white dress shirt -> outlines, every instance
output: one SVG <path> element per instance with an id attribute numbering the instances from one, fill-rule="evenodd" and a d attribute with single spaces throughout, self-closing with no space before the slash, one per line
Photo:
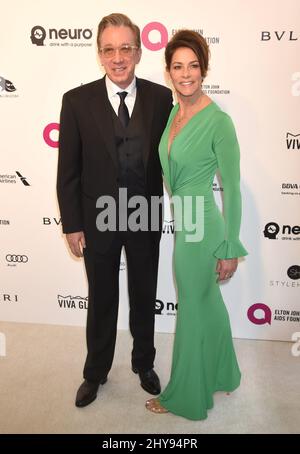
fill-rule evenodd
<path id="1" fill-rule="evenodd" d="M 124 89 L 122 89 L 110 80 L 106 75 L 105 80 L 107 90 L 108 98 L 117 116 L 120 103 L 120 98 L 118 92 L 126 91 L 128 93 L 125 99 L 125 103 L 127 107 L 129 112 L 129 116 L 131 117 L 133 110 L 136 98 L 136 80 L 135 76 L 133 80 L 129 86 Z"/>

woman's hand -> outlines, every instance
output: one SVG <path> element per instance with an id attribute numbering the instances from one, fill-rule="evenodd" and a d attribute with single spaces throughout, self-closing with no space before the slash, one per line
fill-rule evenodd
<path id="1" fill-rule="evenodd" d="M 238 258 L 232 258 L 234 259 L 229 259 L 223 260 L 219 259 L 217 263 L 216 272 L 217 273 L 219 274 L 219 278 L 216 280 L 220 281 L 225 280 L 231 278 L 235 271 L 236 271 L 238 264 Z"/>

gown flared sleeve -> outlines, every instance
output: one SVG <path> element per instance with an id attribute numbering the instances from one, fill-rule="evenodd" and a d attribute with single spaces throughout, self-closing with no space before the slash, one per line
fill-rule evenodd
<path id="1" fill-rule="evenodd" d="M 216 156 L 219 171 L 222 179 L 223 191 L 223 209 L 225 224 L 225 238 L 215 251 L 214 256 L 219 259 L 227 259 L 241 257 L 247 255 L 248 253 L 240 241 L 239 236 L 241 220 L 241 207 L 240 176 L 240 155 L 239 146 L 234 126 L 230 117 L 223 112 L 220 112 L 220 117 L 217 122 L 213 143 L 213 149 Z"/>

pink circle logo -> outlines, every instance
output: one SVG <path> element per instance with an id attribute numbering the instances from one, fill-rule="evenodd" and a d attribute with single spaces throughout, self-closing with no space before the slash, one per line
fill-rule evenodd
<path id="1" fill-rule="evenodd" d="M 249 320 L 253 323 L 257 325 L 262 325 L 268 323 L 270 326 L 271 322 L 272 314 L 270 307 L 262 303 L 258 303 L 253 305 L 248 309 L 247 315 Z M 262 317 L 258 318 L 255 313 L 258 309 L 259 310 L 263 311 L 264 315 Z"/>
<path id="2" fill-rule="evenodd" d="M 141 38 L 144 46 L 148 49 L 152 51 L 157 51 L 165 47 L 168 42 L 168 32 L 165 26 L 159 22 L 151 22 L 144 27 L 141 34 Z M 154 42 L 150 41 L 149 36 L 150 32 L 154 30 L 158 31 L 160 35 L 160 39 L 156 42 Z"/>
<path id="3" fill-rule="evenodd" d="M 59 131 L 60 126 L 59 123 L 50 123 L 44 128 L 43 135 L 44 140 L 48 146 L 52 147 L 53 148 L 58 148 L 59 144 L 59 142 L 58 140 L 54 140 L 51 138 L 51 134 L 53 130 Z"/>

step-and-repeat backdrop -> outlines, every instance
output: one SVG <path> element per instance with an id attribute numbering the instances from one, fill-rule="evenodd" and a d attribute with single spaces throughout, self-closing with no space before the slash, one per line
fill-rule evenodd
<path id="1" fill-rule="evenodd" d="M 88 0 L 82 3 L 69 0 L 17 0 L 4 8 L 0 17 L 0 114 L 1 118 L 0 193 L 0 320 L 68 325 L 85 325 L 88 301 L 86 277 L 82 260 L 75 259 L 69 252 L 62 232 L 55 190 L 58 148 L 59 116 L 63 92 L 103 76 L 95 45 L 97 26 L 101 17 L 112 12 L 123 12 L 141 27 L 143 58 L 137 69 L 137 75 L 162 84 L 168 84 L 164 71 L 164 47 L 175 31 L 182 28 L 194 29 L 205 36 L 211 48 L 210 70 L 203 89 L 234 119 L 241 148 L 241 187 L 243 199 L 243 215 L 241 238 L 250 255 L 240 263 L 238 271 L 230 282 L 222 285 L 222 291 L 230 314 L 234 336 L 244 338 L 291 340 L 292 333 L 300 331 L 300 209 L 300 108 L 300 4 L 298 0 L 274 1 L 214 0 L 210 2 L 169 0 L 136 1 Z M 166 200 L 164 231 L 162 240 L 156 308 L 156 330 L 162 332 L 173 332 L 176 315 L 176 293 L 172 274 L 173 220 Z M 120 301 L 119 328 L 128 329 L 128 303 L 126 273 L 126 257 L 122 257 L 120 269 Z M 219 204 L 223 186 L 217 179 L 214 184 L 214 192 Z"/>

